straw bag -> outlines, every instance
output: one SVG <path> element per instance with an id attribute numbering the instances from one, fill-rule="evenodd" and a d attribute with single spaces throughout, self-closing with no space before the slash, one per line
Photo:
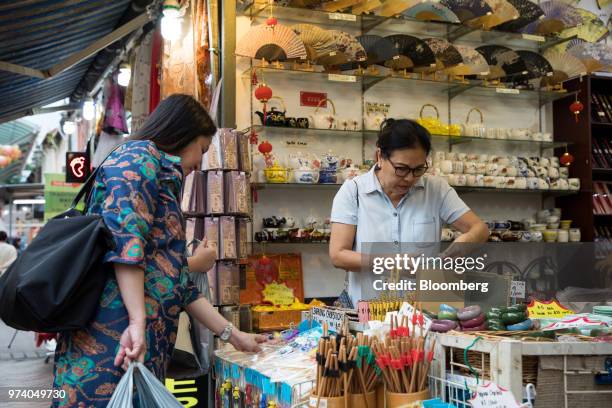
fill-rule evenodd
<path id="1" fill-rule="evenodd" d="M 484 125 L 484 121 L 483 114 L 479 109 L 474 107 L 468 111 L 465 123 L 462 127 L 464 131 L 461 133 L 465 136 L 474 137 L 486 137 L 486 129 Z M 470 123 L 470 116 L 472 112 L 477 112 L 480 116 L 480 122 L 474 123 Z"/>
<path id="2" fill-rule="evenodd" d="M 313 127 L 317 129 L 337 129 L 336 110 L 335 105 L 331 99 L 321 99 L 315 109 L 314 114 L 309 117 L 309 120 L 313 123 Z M 321 106 L 324 102 L 329 102 L 331 108 L 331 112 L 323 112 L 319 113 Z"/>

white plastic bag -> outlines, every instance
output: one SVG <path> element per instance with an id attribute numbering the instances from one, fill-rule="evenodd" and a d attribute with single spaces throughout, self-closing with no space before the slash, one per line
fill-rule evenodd
<path id="1" fill-rule="evenodd" d="M 136 385 L 136 391 L 138 398 L 140 408 L 182 408 L 183 406 L 157 378 L 140 362 L 134 362 L 129 365 L 128 369 L 119 382 L 107 407 L 108 408 L 132 408 L 134 393 L 134 385 Z"/>

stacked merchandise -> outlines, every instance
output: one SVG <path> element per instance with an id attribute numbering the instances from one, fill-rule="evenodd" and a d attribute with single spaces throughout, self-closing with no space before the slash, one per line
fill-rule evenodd
<path id="1" fill-rule="evenodd" d="M 594 164 L 594 167 L 607 169 L 612 168 L 612 144 L 605 138 L 598 138 L 594 137 L 592 140 L 593 147 L 592 148 L 592 160 Z"/>
<path id="2" fill-rule="evenodd" d="M 592 116 L 592 120 L 595 122 L 608 123 L 612 123 L 612 96 L 607 94 L 599 93 L 594 91 L 592 94 L 592 106 L 593 108 L 591 112 Z"/>
<path id="3" fill-rule="evenodd" d="M 601 182 L 596 182 L 592 184 L 594 189 L 593 200 L 593 210 L 594 214 L 599 215 L 607 215 L 612 214 L 612 202 L 610 196 L 610 191 L 607 183 Z"/>
<path id="4" fill-rule="evenodd" d="M 242 133 L 231 129 L 219 129 L 203 159 L 202 171 L 192 172 L 185 181 L 182 203 L 182 209 L 187 218 L 186 223 L 186 238 L 190 250 L 194 250 L 202 240 L 206 239 L 208 246 L 217 250 L 217 261 L 213 269 L 207 272 L 211 300 L 214 305 L 237 305 L 239 301 L 240 259 L 245 259 L 248 255 L 248 218 L 250 214 L 250 187 L 248 173 L 251 167 L 248 149 L 248 137 Z M 238 326 L 239 320 L 235 314 L 226 317 Z"/>

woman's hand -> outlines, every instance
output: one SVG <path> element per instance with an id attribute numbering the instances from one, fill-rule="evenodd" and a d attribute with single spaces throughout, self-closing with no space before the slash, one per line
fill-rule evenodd
<path id="1" fill-rule="evenodd" d="M 115 366 L 121 366 L 125 371 L 133 360 L 134 361 L 144 362 L 144 358 L 146 351 L 146 323 L 145 319 L 140 321 L 130 322 L 128 326 L 121 335 L 119 350 L 115 358 L 114 363 Z"/>
<path id="2" fill-rule="evenodd" d="M 211 269 L 214 264 L 217 257 L 217 251 L 215 248 L 209 247 L 207 239 L 204 239 L 198 246 L 195 250 L 193 254 L 189 259 L 189 268 L 190 272 L 205 272 Z"/>
<path id="3" fill-rule="evenodd" d="M 230 338 L 229 343 L 235 348 L 239 351 L 248 352 L 257 352 L 261 351 L 260 343 L 263 343 L 267 341 L 266 337 L 262 335 L 246 333 L 238 330 L 234 329 Z"/>

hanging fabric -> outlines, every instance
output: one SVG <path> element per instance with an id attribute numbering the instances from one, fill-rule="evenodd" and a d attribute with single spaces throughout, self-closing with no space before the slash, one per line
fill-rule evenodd
<path id="1" fill-rule="evenodd" d="M 214 85 L 211 73 L 210 56 L 209 26 L 208 21 L 208 13 L 207 11 L 208 5 L 206 0 L 192 0 L 194 31 L 194 42 L 196 69 L 197 95 L 197 99 L 208 109 L 211 104 L 211 89 Z"/>
<path id="2" fill-rule="evenodd" d="M 163 41 L 159 25 L 155 30 L 153 34 L 151 57 L 150 87 L 149 112 L 153 112 L 159 103 L 160 101 L 160 96 L 161 52 Z"/>
<path id="3" fill-rule="evenodd" d="M 105 107 L 105 117 L 103 127 L 103 131 L 113 134 L 123 134 L 128 133 L 128 129 L 125 112 L 123 104 L 123 94 L 121 89 L 117 82 L 117 76 L 115 73 L 108 82 L 107 87 L 109 97 L 108 98 Z"/>
<path id="4" fill-rule="evenodd" d="M 137 131 L 142 125 L 149 114 L 150 88 L 151 80 L 150 76 L 151 70 L 151 64 L 153 40 L 154 32 L 149 32 L 142 38 L 141 42 L 135 52 L 135 56 L 134 63 L 132 67 L 133 79 L 131 83 L 133 87 L 131 103 L 132 121 L 132 132 Z"/>

